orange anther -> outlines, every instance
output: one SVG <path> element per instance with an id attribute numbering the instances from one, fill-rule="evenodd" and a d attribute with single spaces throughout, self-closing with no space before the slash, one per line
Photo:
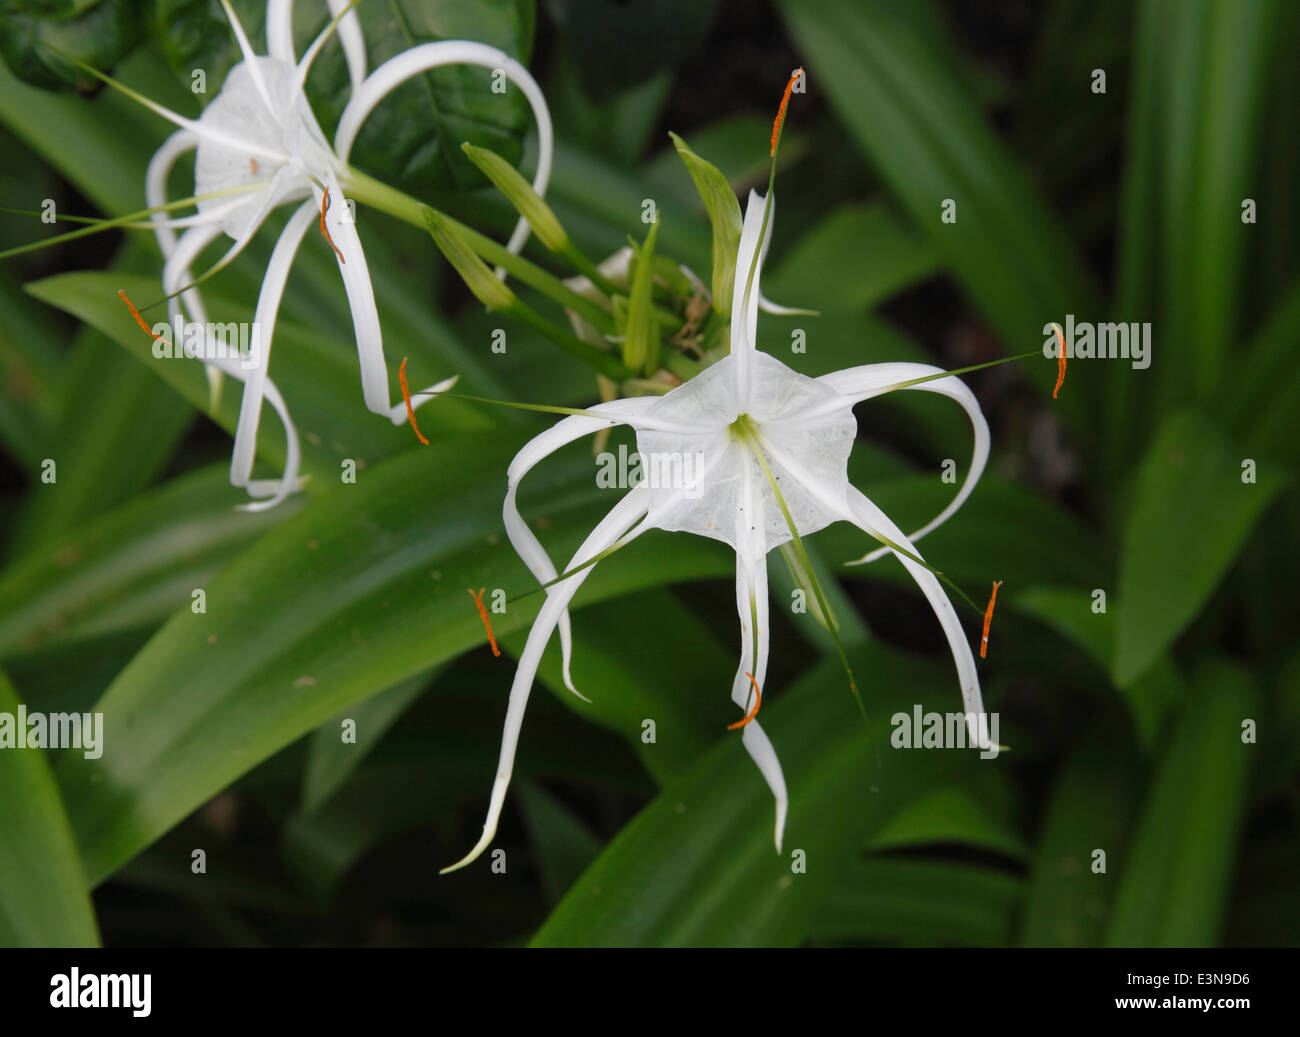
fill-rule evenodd
<path id="1" fill-rule="evenodd" d="M 995 581 L 992 586 L 991 596 L 984 615 L 982 636 L 980 647 L 980 657 L 985 658 L 988 644 L 990 627 L 998 591 L 1003 581 Z"/>
<path id="2" fill-rule="evenodd" d="M 746 676 L 750 678 L 754 690 L 756 701 L 751 711 L 741 720 L 731 724 L 727 725 L 727 730 L 735 730 L 745 726 L 755 718 L 761 705 L 761 693 L 757 684 L 756 680 L 752 674 L 747 672 Z"/>
<path id="3" fill-rule="evenodd" d="M 1059 344 L 1058 358 L 1058 367 L 1057 378 L 1053 392 L 1053 399 L 1056 399 L 1065 378 L 1067 362 L 1064 337 L 1059 325 L 1054 325 Z"/>
<path id="4" fill-rule="evenodd" d="M 336 254 L 338 259 L 341 264 L 346 263 L 341 251 L 333 241 L 326 226 L 326 217 L 330 204 L 329 188 L 326 188 L 323 195 L 320 222 L 320 230 L 322 235 L 329 244 Z"/>
<path id="5" fill-rule="evenodd" d="M 805 71 L 801 67 L 796 69 L 790 78 L 785 88 L 778 112 L 773 125 L 770 156 L 775 155 L 781 129 L 793 88 L 796 82 Z"/>
<path id="6" fill-rule="evenodd" d="M 156 340 L 162 337 L 160 334 L 154 332 L 150 326 L 145 321 L 139 311 L 132 302 L 128 299 L 123 290 L 116 292 L 126 305 L 140 328 Z"/>
<path id="7" fill-rule="evenodd" d="M 493 654 L 499 657 L 501 653 L 495 640 L 488 613 L 482 601 L 482 596 L 487 588 L 481 588 L 476 594 L 471 588 L 467 590 L 475 602 L 481 619 L 486 629 Z"/>
<path id="8" fill-rule="evenodd" d="M 407 360 L 404 356 L 399 367 L 399 380 L 402 393 L 405 404 L 409 422 L 421 443 L 429 446 L 429 441 L 421 432 L 417 424 L 405 374 Z"/>

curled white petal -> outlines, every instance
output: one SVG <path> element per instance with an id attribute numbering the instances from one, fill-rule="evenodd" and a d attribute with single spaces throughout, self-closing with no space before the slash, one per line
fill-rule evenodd
<path id="1" fill-rule="evenodd" d="M 737 555 L 736 600 L 741 632 L 741 659 L 732 684 L 732 699 L 744 712 L 752 708 L 754 684 L 748 675 L 752 674 L 760 693 L 766 684 L 769 649 L 769 607 L 766 562 L 767 548 L 765 534 L 766 523 L 754 514 L 763 505 L 752 484 L 754 473 L 747 466 L 744 477 L 747 485 L 742 494 L 745 510 L 737 513 Z M 766 781 L 773 795 L 775 806 L 774 841 L 777 852 L 781 851 L 788 810 L 788 792 L 779 759 L 768 737 L 755 718 L 746 723 L 742 731 L 742 743 Z"/>
<path id="2" fill-rule="evenodd" d="M 891 549 L 911 575 L 932 607 L 948 641 L 958 676 L 970 736 L 975 745 L 986 750 L 994 748 L 989 733 L 975 662 L 965 633 L 950 602 L 935 575 L 923 565 L 901 552 Z M 918 558 L 922 557 L 911 542 L 884 512 L 857 489 L 850 487 L 849 508 L 845 518 L 871 535 L 881 534 Z"/>
<path id="3" fill-rule="evenodd" d="M 291 65 L 295 63 L 295 54 L 292 27 L 292 0 L 268 0 L 266 18 L 266 31 L 268 55 L 281 62 Z"/>
<path id="4" fill-rule="evenodd" d="M 751 189 L 748 200 L 738 250 L 733 291 L 730 354 L 734 360 L 737 395 L 742 399 L 749 397 L 750 357 L 756 350 L 758 304 L 761 291 L 761 269 L 770 241 L 774 220 L 769 218 L 765 232 L 763 227 L 766 199 Z M 756 252 L 759 259 L 754 263 Z"/>
<path id="5" fill-rule="evenodd" d="M 520 481 L 537 464 L 566 444 L 620 423 L 624 419 L 642 411 L 651 403 L 650 398 L 630 398 L 614 401 L 591 408 L 593 412 L 608 414 L 609 418 L 578 415 L 566 417 L 528 442 L 513 459 L 507 471 L 507 491 L 503 507 L 503 520 L 507 535 L 516 552 L 541 583 L 553 581 L 558 574 L 547 552 L 518 511 L 517 496 Z M 574 684 L 571 674 L 572 644 L 570 620 L 566 609 L 558 621 L 561 644 L 563 680 L 567 689 L 585 699 Z M 554 593 L 559 587 L 551 587 L 546 593 Z"/>
<path id="6" fill-rule="evenodd" d="M 549 181 L 553 159 L 553 128 L 548 108 L 542 91 L 526 68 L 497 48 L 469 41 L 452 40 L 420 44 L 401 53 L 379 66 L 356 88 L 340 119 L 334 138 L 335 151 L 341 161 L 346 163 L 362 125 L 373 110 L 387 95 L 407 80 L 431 69 L 450 64 L 467 64 L 503 72 L 507 79 L 519 87 L 529 102 L 538 125 L 539 150 L 537 169 L 531 186 L 543 197 Z M 531 232 L 527 221 L 521 217 L 507 245 L 508 250 L 517 254 Z"/>
<path id="7" fill-rule="evenodd" d="M 575 573 L 556 586 L 555 593 L 549 593 L 531 629 L 517 667 L 511 689 L 498 765 L 482 835 L 471 850 L 460 861 L 441 870 L 444 874 L 464 867 L 473 862 L 488 847 L 495 834 L 513 771 L 514 760 L 528 698 L 543 653 L 551 635 L 575 594 L 595 566 L 591 565 Z M 616 505 L 596 527 L 573 556 L 566 571 L 582 565 L 619 541 L 637 536 L 646 527 L 636 525 L 645 512 L 644 496 L 634 489 Z"/>
<path id="8" fill-rule="evenodd" d="M 366 50 L 359 16 L 354 7 L 342 17 L 338 24 L 338 33 L 348 67 L 352 90 L 354 94 L 358 91 L 366 77 Z M 349 6 L 349 0 L 328 0 L 328 5 L 331 16 L 337 18 L 340 12 Z"/>
<path id="9" fill-rule="evenodd" d="M 952 398 L 964 409 L 971 423 L 974 437 L 971 465 L 961 487 L 952 501 L 934 518 L 911 535 L 911 540 L 918 540 L 941 525 L 960 509 L 977 484 L 986 466 L 990 450 L 990 437 L 988 425 L 977 400 L 967 385 L 954 375 L 902 387 L 932 392 Z M 898 362 L 863 366 L 836 371 L 818 380 L 857 402 L 879 395 L 906 381 L 943 373 L 943 369 L 926 364 Z M 848 564 L 854 565 L 868 563 L 889 553 L 888 547 L 881 547 Z"/>
<path id="10" fill-rule="evenodd" d="M 250 477 L 256 448 L 257 434 L 275 326 L 290 269 L 305 234 L 315 218 L 314 204 L 309 201 L 299 207 L 285 226 L 270 257 L 257 304 L 254 320 L 254 363 L 245 384 L 236 431 L 231 466 L 231 481 L 237 485 L 247 482 Z"/>

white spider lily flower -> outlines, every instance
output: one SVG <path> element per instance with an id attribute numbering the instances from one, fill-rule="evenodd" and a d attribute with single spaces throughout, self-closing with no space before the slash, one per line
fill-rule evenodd
<path id="1" fill-rule="evenodd" d="M 509 699 L 500 757 L 482 837 L 466 857 L 443 871 L 464 867 L 482 853 L 494 836 L 510 778 L 527 699 L 544 649 L 558 626 L 567 684 L 571 646 L 566 608 L 599 559 L 650 529 L 686 532 L 722 541 L 736 551 L 736 600 L 741 631 L 741 656 L 731 688 L 731 698 L 747 715 L 741 739 L 775 798 L 774 843 L 780 851 L 789 801 L 775 748 L 753 715 L 767 673 L 769 635 L 767 553 L 794 538 L 793 528 L 801 538 L 837 521 L 848 521 L 886 544 L 912 575 L 938 617 L 953 655 L 973 745 L 992 749 L 973 654 L 956 614 L 933 571 L 922 561 L 912 541 L 947 519 L 968 496 L 982 472 L 990 449 L 987 426 L 973 394 L 960 380 L 929 364 L 897 363 L 865 365 L 811 379 L 755 348 L 761 267 L 771 234 L 771 211 L 764 198 L 751 191 L 738 248 L 729 356 L 663 396 L 615 400 L 566 418 L 528 443 L 509 466 L 503 523 L 517 552 L 548 590 L 520 657 Z M 971 469 L 955 501 L 911 539 L 848 479 L 847 463 L 857 430 L 852 407 L 862 401 L 904 387 L 949 395 L 966 410 L 976 433 Z M 703 458 L 693 486 L 667 486 L 645 479 L 618 502 L 575 553 L 562 578 L 516 509 L 516 492 L 523 475 L 569 441 L 621 424 L 635 429 L 638 450 L 649 466 L 655 457 Z"/>
<path id="2" fill-rule="evenodd" d="M 173 321 L 184 311 L 197 323 L 208 324 L 202 299 L 191 270 L 203 250 L 225 234 L 235 242 L 217 266 L 232 260 L 248 243 L 273 209 L 286 204 L 298 204 L 280 235 L 267 266 L 255 313 L 256 349 L 244 389 L 232 456 L 231 481 L 257 495 L 268 487 L 250 481 L 263 398 L 272 398 L 267 369 L 275 321 L 295 254 L 309 228 L 318 220 L 335 250 L 352 317 L 365 407 L 399 425 L 407 420 L 406 402 L 392 403 L 378 313 L 365 256 L 344 195 L 350 177 L 349 154 L 366 119 L 384 98 L 407 80 L 444 65 L 468 64 L 500 72 L 526 96 L 539 126 L 539 152 L 533 189 L 544 195 L 552 166 L 553 130 L 544 95 L 526 68 L 500 50 L 477 42 L 453 40 L 419 44 L 391 58 L 367 76 L 364 40 L 356 13 L 344 0 L 328 0 L 334 19 L 298 60 L 291 34 L 292 0 L 268 0 L 267 12 L 268 55 L 256 55 L 227 0 L 222 1 L 243 56 L 198 120 L 190 120 L 149 101 L 147 106 L 180 127 L 153 155 L 145 183 L 150 208 L 165 204 L 168 176 L 179 157 L 194 149 L 198 219 L 178 238 L 172 228 L 176 222 L 154 217 L 154 230 L 165 259 L 163 283 Z M 330 144 L 311 111 L 304 87 L 311 64 L 336 27 L 347 62 L 353 91 Z M 529 235 L 528 223 L 521 217 L 506 247 L 517 254 Z M 454 385 L 454 377 L 411 396 L 416 407 Z M 287 471 L 266 507 L 276 503 L 294 488 L 297 474 Z"/>

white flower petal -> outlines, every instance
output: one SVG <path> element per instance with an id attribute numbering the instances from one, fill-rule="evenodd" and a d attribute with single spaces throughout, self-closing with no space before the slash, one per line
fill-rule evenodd
<path id="1" fill-rule="evenodd" d="M 539 148 L 537 170 L 531 186 L 543 197 L 549 180 L 553 158 L 553 126 L 543 93 L 526 68 L 497 48 L 474 42 L 454 40 L 420 44 L 401 53 L 382 64 L 356 88 L 339 121 L 334 140 L 335 151 L 340 160 L 346 163 L 362 125 L 373 110 L 390 92 L 407 80 L 431 69 L 450 64 L 468 64 L 494 70 L 500 69 L 508 79 L 519 87 L 529 102 L 538 125 Z M 527 221 L 521 217 L 506 247 L 516 254 L 522 247 L 530 231 Z M 455 146 L 460 142 L 442 142 L 445 147 Z"/>
<path id="2" fill-rule="evenodd" d="M 251 510 L 264 510 L 276 505 L 297 488 L 300 463 L 300 443 L 284 400 L 269 377 L 263 384 L 263 395 L 280 417 L 286 436 L 286 463 L 282 479 L 273 483 L 257 481 L 236 481 L 232 471 L 232 485 L 242 486 L 253 496 L 271 496 L 269 501 L 242 506 Z M 199 254 L 222 233 L 219 227 L 205 226 L 186 231 L 180 238 L 164 265 L 163 290 L 169 297 L 168 308 L 173 327 L 186 316 L 181 297 L 174 294 L 179 286 L 189 279 L 189 269 Z M 199 358 L 205 365 L 211 385 L 214 376 L 228 374 L 246 383 L 252 373 L 238 358 L 220 357 L 204 321 L 206 356 Z"/>
<path id="3" fill-rule="evenodd" d="M 368 410 L 392 418 L 388 373 L 384 357 L 379 316 L 366 260 L 354 223 L 344 217 L 348 210 L 345 197 L 337 179 L 331 171 L 327 184 L 330 192 L 330 206 L 324 219 L 331 238 L 342 256 L 338 264 L 350 308 L 358 352 L 364 401 Z M 319 188 L 314 188 L 317 211 L 322 207 L 323 197 Z M 401 417 L 405 420 L 404 406 Z"/>
<path id="4" fill-rule="evenodd" d="M 338 25 L 338 33 L 348 67 L 352 90 L 355 96 L 366 77 L 366 50 L 359 16 L 354 7 L 343 16 Z M 341 10 L 348 6 L 350 0 L 328 0 L 328 5 L 331 16 L 336 18 Z"/>
<path id="5" fill-rule="evenodd" d="M 956 376 L 949 376 L 904 387 L 937 393 L 953 399 L 963 407 L 971 422 L 974 438 L 971 464 L 966 477 L 954 499 L 933 519 L 911 535 L 911 540 L 918 540 L 944 523 L 964 504 L 982 475 L 990 453 L 990 436 L 988 426 L 978 402 L 971 390 Z M 942 373 L 943 369 L 925 364 L 896 362 L 863 366 L 837 371 L 822 377 L 820 381 L 857 402 L 879 395 L 901 382 Z M 848 564 L 852 565 L 868 563 L 889 553 L 888 547 L 881 547 Z"/>
<path id="6" fill-rule="evenodd" d="M 250 370 L 244 389 L 234 443 L 231 467 L 231 481 L 237 485 L 247 482 L 250 477 L 256 448 L 257 434 L 276 320 L 291 267 L 303 237 L 315 218 L 314 204 L 308 200 L 296 210 L 281 233 L 267 266 L 257 304 L 254 320 L 256 363 Z"/>
<path id="7" fill-rule="evenodd" d="M 266 16 L 267 55 L 283 63 L 292 65 L 296 62 L 292 26 L 293 0 L 268 0 Z"/>
<path id="8" fill-rule="evenodd" d="M 844 509 L 842 488 L 847 484 L 847 462 L 858 430 L 848 400 L 762 351 L 750 356 L 750 385 L 747 397 L 741 397 L 733 373 L 739 356 L 728 356 L 656 401 L 636 422 L 638 447 L 643 456 L 658 462 L 710 466 L 719 473 L 706 482 L 696 478 L 698 494 L 673 496 L 652 488 L 651 517 L 660 528 L 715 538 L 737 547 L 733 538 L 741 474 L 749 469 L 760 476 L 757 491 L 769 549 L 792 539 L 787 524 L 749 446 L 740 441 L 732 424 L 745 412 L 764 434 L 783 449 L 771 459 L 787 505 L 801 536 L 837 521 Z M 829 505 L 804 487 L 812 481 L 822 486 Z M 670 431 L 654 430 L 651 421 L 666 426 Z"/>
<path id="9" fill-rule="evenodd" d="M 733 683 L 731 699 L 747 714 L 754 704 L 754 681 L 761 694 L 766 685 L 770 637 L 765 528 L 767 524 L 753 513 L 763 505 L 752 481 L 755 477 L 748 468 L 745 480 L 749 484 L 742 492 L 746 510 L 737 514 L 736 542 L 737 549 L 736 601 L 741 630 L 741 658 Z M 778 853 L 781 849 L 788 810 L 788 793 L 781 765 L 772 744 L 756 719 L 751 719 L 742 730 L 742 743 L 771 789 L 775 803 L 774 842 Z"/>
<path id="10" fill-rule="evenodd" d="M 770 241 L 774 219 L 769 219 L 765 234 L 763 226 L 766 199 L 751 189 L 748 199 L 737 257 L 733 291 L 730 354 L 735 362 L 734 373 L 739 399 L 747 399 L 749 392 L 749 379 L 750 357 L 756 350 L 758 304 L 761 291 L 761 269 Z M 754 266 L 755 253 L 759 262 Z M 753 278 L 749 280 L 752 266 Z"/>
<path id="11" fill-rule="evenodd" d="M 557 586 L 554 593 L 549 593 L 531 629 L 517 667 L 511 689 L 498 765 L 482 836 L 468 854 L 458 862 L 441 870 L 444 874 L 464 867 L 472 862 L 488 847 L 495 834 L 511 777 L 519 736 L 530 691 L 546 645 L 576 592 L 596 566 L 592 565 L 575 573 Z M 645 512 L 644 496 L 634 489 L 618 503 L 595 528 L 572 558 L 566 571 L 576 568 L 610 547 L 625 535 L 636 536 L 646 527 L 633 528 Z"/>
<path id="12" fill-rule="evenodd" d="M 783 306 L 773 302 L 760 293 L 758 303 L 761 311 L 770 315 L 783 316 L 817 315 L 817 311 L 804 308 Z"/>
<path id="13" fill-rule="evenodd" d="M 269 114 L 274 113 L 276 109 L 273 103 L 255 53 L 248 38 L 231 5 L 229 0 L 220 0 L 233 31 L 244 62 L 250 71 L 255 88 L 263 101 Z"/>
<path id="14" fill-rule="evenodd" d="M 167 138 L 152 156 L 146 172 L 145 190 L 147 207 L 155 210 L 166 203 L 166 192 L 169 175 L 177 159 L 197 147 L 197 137 L 188 130 L 178 130 Z M 176 246 L 177 238 L 173 228 L 184 223 L 197 226 L 216 218 L 201 215 L 189 221 L 170 221 L 160 211 L 151 215 L 150 220 L 164 260 L 168 259 Z M 192 320 L 207 325 L 206 311 L 199 288 L 193 287 L 182 293 L 181 298 Z M 222 385 L 222 374 L 219 368 L 209 366 L 205 369 L 209 385 L 209 398 L 214 409 L 219 398 Z M 192 281 L 192 271 L 188 267 L 179 274 L 181 284 Z"/>
<path id="15" fill-rule="evenodd" d="M 152 156 L 146 172 L 145 188 L 146 206 L 151 209 L 157 209 L 166 204 L 168 179 L 171 171 L 180 156 L 195 149 L 198 143 L 195 135 L 185 130 L 178 130 L 167 138 Z M 166 257 L 175 245 L 176 236 L 171 229 L 164 213 L 155 211 L 150 217 L 161 252 Z"/>
<path id="16" fill-rule="evenodd" d="M 974 658 L 964 631 L 950 602 L 936 577 L 929 569 L 898 551 L 892 551 L 912 576 L 927 599 L 939 620 L 949 644 L 957 671 L 970 735 L 975 744 L 984 750 L 992 747 Z M 923 557 L 895 523 L 877 506 L 856 488 L 849 487 L 849 511 L 844 518 L 870 534 L 881 534 L 918 558 Z"/>
<path id="17" fill-rule="evenodd" d="M 516 552 L 542 584 L 557 578 L 558 573 L 545 549 L 519 513 L 517 505 L 518 487 L 523 477 L 536 465 L 562 447 L 585 436 L 621 423 L 624 418 L 643 411 L 651 402 L 651 398 L 629 398 L 598 405 L 590 410 L 609 415 L 608 419 L 576 415 L 566 417 L 528 442 L 512 460 L 507 473 L 508 486 L 503 508 L 503 519 L 507 535 Z M 572 642 L 570 620 L 566 609 L 558 621 L 562 652 L 563 679 L 568 690 L 585 699 L 575 686 L 571 674 Z M 558 585 L 547 590 L 548 595 L 560 589 Z"/>

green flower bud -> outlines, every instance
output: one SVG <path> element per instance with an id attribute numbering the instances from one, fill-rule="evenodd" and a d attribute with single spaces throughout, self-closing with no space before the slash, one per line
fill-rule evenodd
<path id="1" fill-rule="evenodd" d="M 743 224 L 740 205 L 730 184 L 719 169 L 693 152 L 681 137 L 669 133 L 677 151 L 683 160 L 704 203 L 712 228 L 712 283 L 713 307 L 723 318 L 730 315 L 736 270 L 735 265 Z"/>
<path id="2" fill-rule="evenodd" d="M 423 210 L 426 223 L 435 242 L 443 254 L 460 275 L 475 297 L 490 310 L 499 311 L 511 308 L 515 301 L 515 294 L 496 277 L 487 265 L 476 253 L 456 222 L 426 205 Z"/>
<path id="3" fill-rule="evenodd" d="M 660 348 L 658 323 L 653 303 L 654 265 L 654 249 L 659 223 L 652 224 L 645 241 L 638 250 L 628 303 L 627 327 L 623 345 L 624 364 L 633 371 L 652 373 L 658 369 Z"/>
<path id="4" fill-rule="evenodd" d="M 562 252 L 568 247 L 569 239 L 554 213 L 532 186 L 511 164 L 490 150 L 464 142 L 461 149 L 467 156 L 507 198 L 529 225 L 536 236 L 549 251 Z"/>

